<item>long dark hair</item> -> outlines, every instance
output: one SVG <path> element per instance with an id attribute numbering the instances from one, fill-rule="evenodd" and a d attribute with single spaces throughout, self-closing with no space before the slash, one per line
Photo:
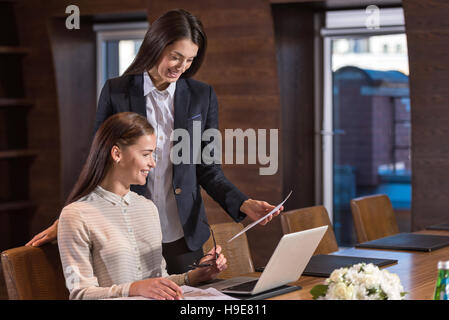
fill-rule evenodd
<path id="1" fill-rule="evenodd" d="M 148 122 L 146 118 L 136 113 L 130 112 L 122 112 L 109 117 L 100 127 L 96 133 L 90 149 L 89 154 L 79 177 L 76 183 L 66 201 L 65 205 L 72 203 L 89 194 L 99 185 L 106 175 L 111 167 L 113 161 L 110 153 L 114 145 L 122 148 L 128 146 L 132 145 L 136 142 L 138 138 L 144 135 L 150 135 L 154 133 L 154 129 Z"/>
<path id="2" fill-rule="evenodd" d="M 165 47 L 178 40 L 189 39 L 198 46 L 198 52 L 191 65 L 181 76 L 186 78 L 194 75 L 199 69 L 204 59 L 207 43 L 207 38 L 200 20 L 193 15 L 186 11 L 181 9 L 178 9 L 169 11 L 157 19 L 149 28 L 146 34 L 139 50 L 134 60 L 124 73 L 124 75 L 139 74 L 149 70 L 156 64 Z"/>

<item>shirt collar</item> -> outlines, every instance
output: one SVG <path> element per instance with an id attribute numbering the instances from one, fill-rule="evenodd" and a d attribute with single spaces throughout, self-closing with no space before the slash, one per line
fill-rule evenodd
<path id="1" fill-rule="evenodd" d="M 157 90 L 157 89 L 154 85 L 148 73 L 149 72 L 144 72 L 144 84 L 143 86 L 144 96 L 146 96 L 154 90 L 156 90 L 160 93 L 166 91 L 167 91 L 171 98 L 173 98 L 176 87 L 176 82 L 174 82 L 170 83 L 168 87 L 165 90 L 161 91 Z"/>
<path id="2" fill-rule="evenodd" d="M 116 194 L 106 190 L 100 186 L 97 186 L 94 190 L 94 192 L 98 194 L 99 196 L 115 205 L 119 204 L 123 202 L 128 206 L 131 202 L 131 191 L 130 191 L 125 195 L 122 197 Z"/>

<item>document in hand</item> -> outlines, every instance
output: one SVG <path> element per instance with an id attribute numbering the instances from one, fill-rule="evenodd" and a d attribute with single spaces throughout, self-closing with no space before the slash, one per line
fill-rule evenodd
<path id="1" fill-rule="evenodd" d="M 259 220 L 255 221 L 247 226 L 245 228 L 235 235 L 229 240 L 228 239 L 228 243 L 230 242 L 253 227 L 265 219 L 279 210 L 284 203 L 285 203 L 292 193 L 292 191 L 290 191 L 290 192 L 284 200 L 277 206 L 271 211 L 267 214 L 261 218 Z"/>

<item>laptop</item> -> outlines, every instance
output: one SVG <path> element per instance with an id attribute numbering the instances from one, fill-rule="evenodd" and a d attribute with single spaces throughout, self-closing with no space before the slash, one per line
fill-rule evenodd
<path id="1" fill-rule="evenodd" d="M 238 277 L 218 282 L 211 286 L 224 293 L 247 295 L 255 295 L 265 291 L 280 287 L 292 282 L 297 281 L 303 272 L 326 231 L 329 226 L 320 227 L 299 232 L 287 234 L 282 237 L 264 270 L 259 278 L 253 277 Z"/>

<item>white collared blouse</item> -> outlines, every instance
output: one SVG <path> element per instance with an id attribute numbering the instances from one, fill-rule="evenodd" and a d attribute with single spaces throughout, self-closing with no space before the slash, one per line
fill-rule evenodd
<path id="1" fill-rule="evenodd" d="M 154 277 L 166 277 L 179 285 L 184 285 L 184 274 L 168 276 L 166 269 L 166 264 L 162 254 L 162 235 L 157 207 L 152 201 L 131 191 L 121 197 L 98 186 L 93 192 L 77 201 L 64 207 L 60 216 L 58 227 L 58 244 L 67 288 L 70 292 L 70 299 L 102 299 L 128 296 L 130 285 L 136 281 Z"/>

